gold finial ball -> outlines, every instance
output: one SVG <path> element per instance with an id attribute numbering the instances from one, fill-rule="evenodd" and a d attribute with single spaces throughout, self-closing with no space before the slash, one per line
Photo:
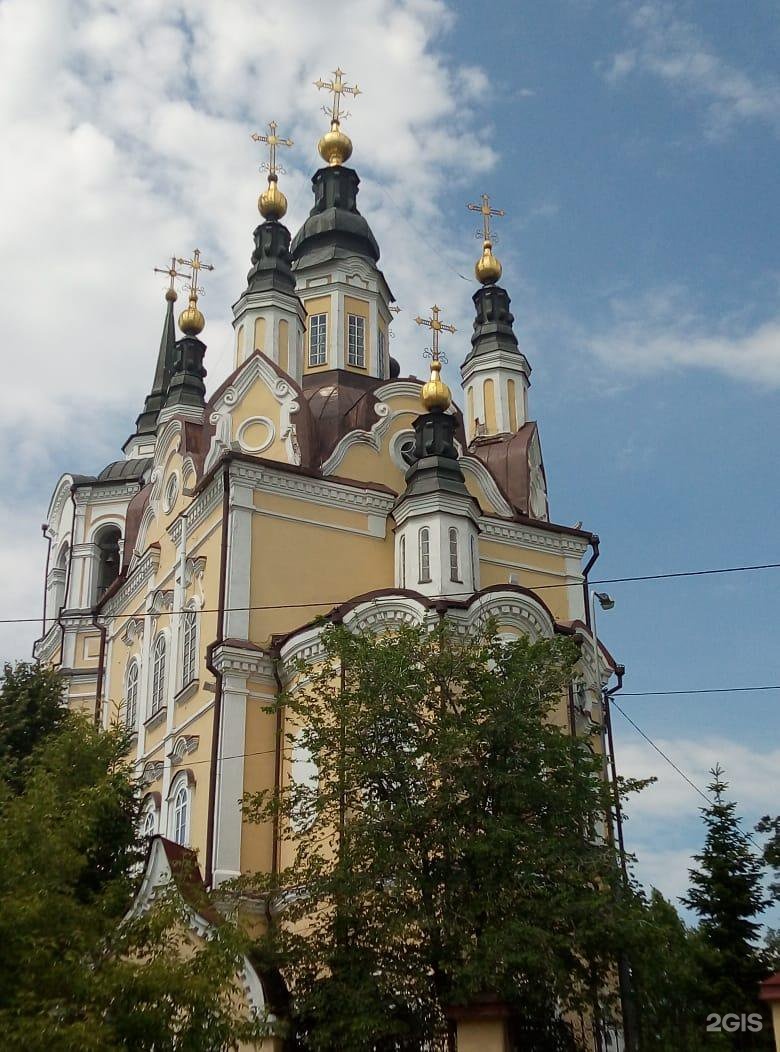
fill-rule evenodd
<path id="1" fill-rule="evenodd" d="M 451 404 L 451 393 L 447 384 L 442 381 L 440 376 L 441 368 L 441 362 L 435 359 L 431 364 L 431 375 L 429 381 L 424 384 L 421 391 L 421 401 L 427 411 L 446 410 Z"/>
<path id="2" fill-rule="evenodd" d="M 188 307 L 183 310 L 179 316 L 179 329 L 187 336 L 193 337 L 198 335 L 203 329 L 205 325 L 205 320 L 204 316 L 197 306 L 197 301 L 191 297 L 189 301 Z"/>
<path id="3" fill-rule="evenodd" d="M 288 202 L 286 196 L 278 187 L 278 181 L 276 175 L 269 176 L 268 187 L 258 198 L 258 208 L 262 216 L 268 220 L 279 220 L 283 218 L 287 211 Z"/>
<path id="4" fill-rule="evenodd" d="M 169 287 L 165 293 L 165 300 L 172 303 L 176 301 L 178 297 L 175 288 Z"/>
<path id="5" fill-rule="evenodd" d="M 353 146 L 352 141 L 340 128 L 337 122 L 332 122 L 330 130 L 321 137 L 318 143 L 318 151 L 325 162 L 331 166 L 344 164 L 352 154 Z"/>
<path id="6" fill-rule="evenodd" d="M 500 278 L 502 273 L 502 267 L 500 261 L 492 254 L 492 242 L 485 240 L 483 247 L 483 252 L 481 257 L 477 262 L 475 266 L 475 276 L 482 285 L 496 283 Z"/>

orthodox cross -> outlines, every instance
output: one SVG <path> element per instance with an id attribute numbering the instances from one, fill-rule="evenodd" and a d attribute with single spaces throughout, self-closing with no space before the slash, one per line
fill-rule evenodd
<path id="1" fill-rule="evenodd" d="M 276 175 L 278 171 L 284 173 L 284 169 L 280 166 L 277 166 L 277 146 L 293 147 L 293 140 L 276 136 L 278 126 L 276 122 L 272 120 L 268 125 L 269 131 L 269 135 L 261 135 L 257 133 L 253 133 L 251 137 L 253 141 L 265 143 L 269 146 L 269 162 L 261 164 L 261 170 L 267 170 L 271 176 Z"/>
<path id="2" fill-rule="evenodd" d="M 177 297 L 175 286 L 175 282 L 177 278 L 186 277 L 186 273 L 180 272 L 176 269 L 177 259 L 172 255 L 170 267 L 166 268 L 154 268 L 154 273 L 167 274 L 170 280 L 169 288 L 166 291 L 166 299 L 175 300 Z"/>
<path id="3" fill-rule="evenodd" d="M 389 305 L 389 310 L 397 316 L 401 311 L 400 305 L 395 304 Z"/>
<path id="4" fill-rule="evenodd" d="M 476 212 L 481 212 L 483 219 L 483 241 L 491 241 L 490 220 L 493 216 L 501 217 L 505 216 L 505 210 L 491 208 L 490 203 L 489 195 L 481 194 L 482 199 L 481 204 L 467 204 L 467 209 Z"/>
<path id="5" fill-rule="evenodd" d="M 342 117 L 349 117 L 349 112 L 341 112 L 341 95 L 350 95 L 354 97 L 362 93 L 357 84 L 353 87 L 345 85 L 343 81 L 344 71 L 338 68 L 333 73 L 333 81 L 325 82 L 321 78 L 314 82 L 315 86 L 319 89 L 325 89 L 333 94 L 333 100 L 330 106 L 324 106 L 323 110 L 330 118 L 333 124 L 338 125 Z"/>
<path id="6" fill-rule="evenodd" d="M 202 294 L 204 290 L 198 287 L 199 274 L 200 270 L 214 271 L 214 265 L 201 262 L 199 249 L 195 249 L 191 260 L 179 258 L 175 261 L 179 264 L 190 268 L 190 298 L 197 298 L 198 294 Z"/>
<path id="7" fill-rule="evenodd" d="M 446 365 L 446 359 L 440 355 L 439 346 L 439 334 L 443 331 L 450 333 L 455 333 L 456 329 L 453 325 L 445 323 L 440 320 L 440 308 L 435 304 L 431 309 L 432 318 L 426 319 L 419 316 L 413 320 L 419 325 L 427 327 L 431 329 L 433 334 L 432 341 L 432 348 L 424 353 L 424 357 L 431 357 L 433 361 L 443 361 Z"/>

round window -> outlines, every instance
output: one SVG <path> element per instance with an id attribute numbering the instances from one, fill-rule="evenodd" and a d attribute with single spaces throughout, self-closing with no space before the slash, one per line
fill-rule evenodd
<path id="1" fill-rule="evenodd" d="M 179 491 L 178 474 L 174 473 L 169 477 L 165 490 L 164 504 L 166 512 L 170 512 L 176 503 Z"/>

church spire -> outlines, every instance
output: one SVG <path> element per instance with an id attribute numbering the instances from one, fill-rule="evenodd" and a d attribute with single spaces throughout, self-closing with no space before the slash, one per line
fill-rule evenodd
<path id="1" fill-rule="evenodd" d="M 169 278 L 169 285 L 165 292 L 166 310 L 153 381 L 150 393 L 146 396 L 143 409 L 136 421 L 136 428 L 134 434 L 126 445 L 128 456 L 138 452 L 145 438 L 149 443 L 154 441 L 159 414 L 165 402 L 173 370 L 175 351 L 175 337 L 174 304 L 177 299 L 176 280 L 185 275 L 176 269 L 177 261 L 174 255 L 168 268 L 154 268 L 155 273 L 167 274 Z"/>
<path id="2" fill-rule="evenodd" d="M 451 403 L 450 390 L 440 377 L 442 358 L 438 344 L 440 332 L 455 333 L 454 327 L 441 321 L 439 306 L 433 306 L 431 319 L 416 318 L 417 323 L 432 329 L 432 346 L 424 352 L 431 361 L 431 377 L 420 392 L 425 411 L 414 420 L 415 443 L 412 463 L 405 476 L 406 488 L 392 509 L 396 525 L 396 586 L 418 591 L 430 597 L 459 596 L 469 595 L 479 588 L 476 546 L 479 529 L 479 506 L 467 490 L 455 443 L 456 416 L 448 411 Z"/>
<path id="3" fill-rule="evenodd" d="M 350 113 L 341 110 L 342 95 L 357 97 L 361 92 L 358 86 L 348 86 L 343 82 L 344 71 L 338 68 L 332 73 L 333 79 L 327 82 L 320 78 L 314 82 L 317 89 L 325 89 L 334 95 L 330 106 L 324 106 L 323 110 L 330 119 L 330 130 L 321 137 L 318 143 L 318 152 L 329 166 L 343 165 L 351 157 L 353 146 L 351 140 L 341 129 L 341 119 L 348 117 Z"/>
<path id="4" fill-rule="evenodd" d="M 201 422 L 205 403 L 205 388 L 204 379 L 206 372 L 203 363 L 206 347 L 198 336 L 205 326 L 205 318 L 198 306 L 198 296 L 204 292 L 198 285 L 201 270 L 212 271 L 214 266 L 202 261 L 199 249 L 195 249 L 191 259 L 179 258 L 175 262 L 189 268 L 188 306 L 179 314 L 179 327 L 185 336 L 175 342 L 173 368 L 164 405 L 159 415 L 158 425 L 176 414 Z"/>
<path id="5" fill-rule="evenodd" d="M 295 284 L 291 268 L 290 233 L 281 222 L 287 211 L 287 198 L 278 186 L 278 176 L 285 170 L 277 163 L 277 150 L 279 146 L 293 147 L 293 140 L 279 136 L 277 122 L 272 120 L 268 125 L 268 135 L 253 133 L 251 137 L 255 142 L 267 144 L 269 151 L 269 160 L 260 167 L 267 172 L 268 187 L 258 197 L 258 209 L 264 220 L 254 231 L 255 248 L 251 258 L 252 266 L 247 276 L 247 293 L 263 292 L 273 289 L 286 294 L 294 294 Z"/>
<path id="6" fill-rule="evenodd" d="M 483 244 L 482 254 L 475 266 L 475 275 L 481 286 L 474 294 L 475 317 L 470 351 L 461 367 L 463 386 L 466 398 L 465 427 L 468 441 L 515 433 L 527 420 L 527 392 L 530 381 L 530 365 L 520 350 L 513 327 L 514 317 L 510 310 L 510 298 L 506 290 L 497 284 L 502 274 L 502 265 L 493 253 L 493 240 L 490 223 L 492 217 L 505 215 L 504 210 L 492 208 L 488 194 L 482 194 L 480 204 L 468 204 L 467 208 L 482 215 L 483 225 L 481 233 Z"/>

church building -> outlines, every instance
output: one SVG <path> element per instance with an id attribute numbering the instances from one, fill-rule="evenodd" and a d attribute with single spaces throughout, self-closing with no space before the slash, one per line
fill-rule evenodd
<path id="1" fill-rule="evenodd" d="M 573 734 L 600 720 L 601 689 L 617 668 L 588 627 L 587 574 L 598 554 L 598 538 L 586 530 L 558 524 L 551 518 L 539 430 L 529 403 L 531 366 L 521 348 L 489 231 L 493 210 L 486 195 L 474 208 L 484 219 L 484 247 L 475 268 L 473 332 L 464 340 L 421 289 L 419 357 L 428 342 L 429 380 L 403 375 L 390 352 L 392 261 L 380 268 L 380 247 L 359 205 L 359 175 L 348 163 L 353 145 L 341 126 L 339 100 L 349 90 L 338 69 L 327 87 L 334 95 L 330 127 L 317 144 L 324 164 L 312 176 L 313 205 L 294 237 L 283 223 L 288 204 L 277 179 L 276 149 L 288 143 L 269 125 L 270 162 L 247 280 L 233 306 L 233 372 L 209 394 L 205 382 L 211 349 L 200 339 L 205 323 L 197 298 L 207 265 L 198 251 L 172 259 L 159 350 L 136 365 L 150 374 L 150 390 L 119 458 L 94 475 L 66 473 L 54 488 L 46 520 L 48 551 L 44 631 L 34 650 L 38 660 L 59 668 L 71 707 L 87 710 L 102 727 L 120 719 L 132 734 L 134 760 L 144 785 L 143 830 L 194 851 L 209 888 L 247 871 L 269 871 L 280 862 L 273 829 L 242 822 L 241 797 L 306 775 L 306 759 L 285 747 L 285 728 L 264 710 L 293 678 L 299 659 L 318 660 L 323 616 L 369 632 L 446 617 L 463 633 L 492 617 L 503 634 L 543 638 L 562 632 L 583 639 L 580 678 L 559 716 Z M 462 391 L 452 393 L 441 377 L 440 339 L 460 367 Z M 186 305 L 176 318 L 177 282 L 186 279 Z"/>

